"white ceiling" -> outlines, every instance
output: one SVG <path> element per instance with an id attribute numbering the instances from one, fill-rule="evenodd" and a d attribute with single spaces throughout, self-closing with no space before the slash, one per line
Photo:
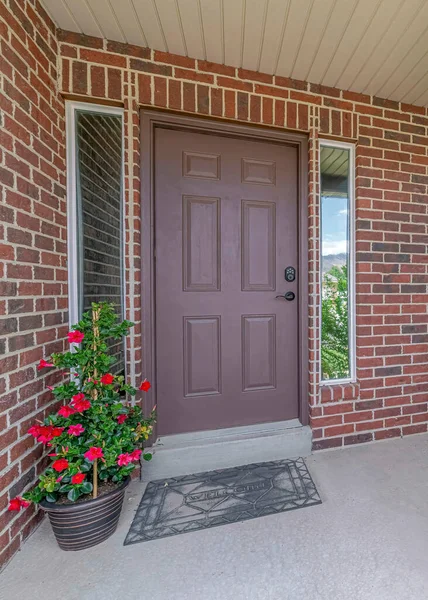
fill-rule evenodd
<path id="1" fill-rule="evenodd" d="M 428 106 L 428 0 L 41 0 L 45 7 L 60 28 L 210 61 L 312 82 L 424 106 Z"/>

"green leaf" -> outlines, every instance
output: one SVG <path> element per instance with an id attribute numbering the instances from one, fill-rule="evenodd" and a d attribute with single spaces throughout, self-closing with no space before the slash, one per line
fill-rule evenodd
<path id="1" fill-rule="evenodd" d="M 85 481 L 81 486 L 81 491 L 83 494 L 87 494 L 91 493 L 93 489 L 93 485 L 89 481 Z"/>
<path id="2" fill-rule="evenodd" d="M 51 503 L 55 503 L 57 499 L 57 496 L 53 494 L 48 493 L 45 497 L 46 501 Z"/>
<path id="3" fill-rule="evenodd" d="M 147 454 L 143 454 L 143 459 L 146 461 L 151 461 L 153 457 L 153 454 L 151 453 L 145 453 Z"/>
<path id="4" fill-rule="evenodd" d="M 79 497 L 81 495 L 79 489 L 75 487 L 72 487 L 74 488 L 70 490 L 67 495 L 68 499 L 72 502 L 75 502 Z"/>
<path id="5" fill-rule="evenodd" d="M 59 492 L 64 493 L 69 492 L 72 488 L 73 490 L 73 486 L 69 484 L 65 484 L 67 485 L 62 485 L 59 490 Z"/>

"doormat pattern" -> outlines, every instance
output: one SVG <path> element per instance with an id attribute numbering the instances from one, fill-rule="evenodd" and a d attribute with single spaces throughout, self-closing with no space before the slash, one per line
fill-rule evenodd
<path id="1" fill-rule="evenodd" d="M 241 521 L 318 504 L 321 500 L 303 459 L 283 460 L 248 465 L 154 481 L 148 484 L 124 543 L 128 545 Z"/>

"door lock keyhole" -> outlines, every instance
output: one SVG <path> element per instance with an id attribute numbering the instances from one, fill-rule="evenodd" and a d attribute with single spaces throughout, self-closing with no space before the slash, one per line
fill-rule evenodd
<path id="1" fill-rule="evenodd" d="M 285 270 L 285 280 L 288 282 L 292 282 L 295 280 L 296 276 L 296 271 L 294 267 L 290 266 L 288 266 Z"/>

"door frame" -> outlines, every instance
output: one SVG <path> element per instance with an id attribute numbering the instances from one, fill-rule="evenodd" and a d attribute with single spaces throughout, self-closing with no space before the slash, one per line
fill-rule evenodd
<path id="1" fill-rule="evenodd" d="M 299 319 L 298 336 L 298 392 L 299 421 L 303 425 L 309 425 L 309 413 L 308 377 L 309 369 L 309 327 L 308 312 L 309 290 L 308 278 L 309 262 L 308 233 L 308 136 L 304 133 L 290 132 L 284 129 L 272 128 L 221 121 L 204 117 L 196 117 L 150 109 L 140 109 L 141 238 L 142 357 L 144 374 L 152 384 L 152 388 L 144 397 L 144 411 L 148 413 L 156 403 L 156 345 L 155 316 L 156 312 L 155 297 L 155 231 L 154 162 L 154 149 L 155 129 L 160 128 L 218 135 L 228 137 L 280 143 L 295 147 L 298 153 L 298 251 L 299 255 L 298 308 Z"/>

